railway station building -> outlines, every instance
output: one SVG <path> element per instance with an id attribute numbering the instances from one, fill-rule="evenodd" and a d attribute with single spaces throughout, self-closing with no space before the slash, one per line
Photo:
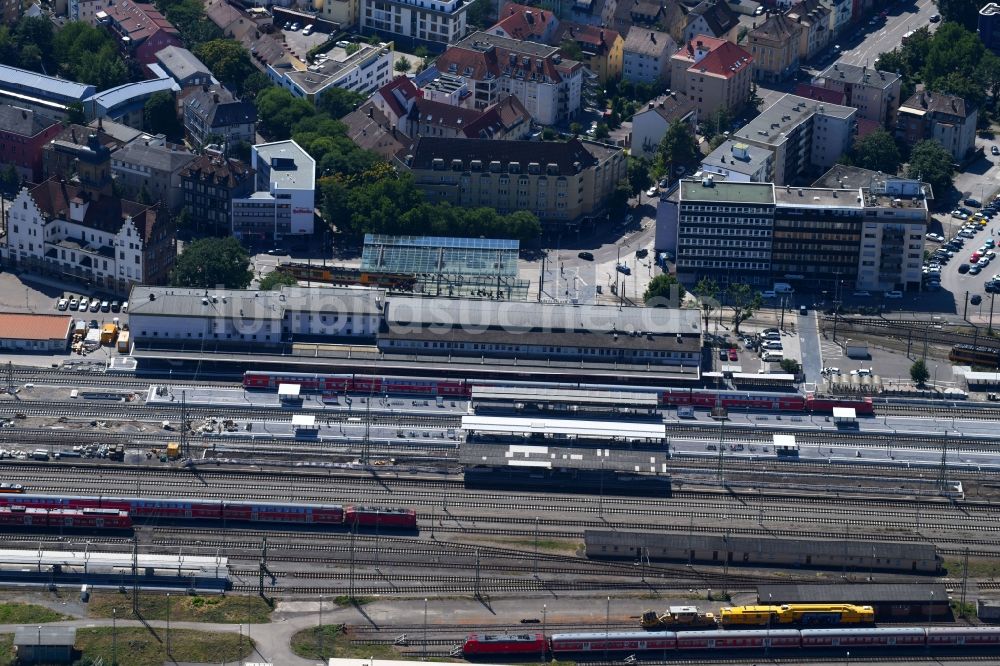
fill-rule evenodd
<path id="1" fill-rule="evenodd" d="M 378 341 L 379 350 L 388 353 L 412 353 L 517 359 L 542 359 L 681 366 L 695 368 L 699 366 L 702 346 L 701 321 L 698 310 L 663 308 L 623 308 L 589 305 L 570 306 L 531 302 L 497 302 L 476 300 L 426 299 L 411 297 L 394 297 L 388 302 Z"/>

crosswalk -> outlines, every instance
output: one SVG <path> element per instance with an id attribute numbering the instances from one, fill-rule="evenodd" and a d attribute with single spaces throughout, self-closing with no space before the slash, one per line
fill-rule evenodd
<path id="1" fill-rule="evenodd" d="M 824 365 L 828 365 L 828 361 L 836 360 L 844 357 L 843 348 L 838 344 L 824 339 L 820 344 L 820 348 Z"/>

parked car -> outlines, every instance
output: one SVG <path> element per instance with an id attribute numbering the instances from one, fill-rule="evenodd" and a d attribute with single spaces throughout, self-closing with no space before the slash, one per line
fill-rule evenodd
<path id="1" fill-rule="evenodd" d="M 121 307 L 121 312 L 123 313 L 127 313 L 129 308 L 129 303 L 126 299 L 126 301 L 124 301 Z"/>
<path id="2" fill-rule="evenodd" d="M 80 312 L 87 312 L 89 305 L 89 301 L 85 296 L 80 299 L 78 310 Z"/>
<path id="3" fill-rule="evenodd" d="M 69 301 L 65 298 L 59 298 L 57 305 L 57 309 L 61 311 L 66 311 L 69 305 Z"/>
<path id="4" fill-rule="evenodd" d="M 626 275 L 631 275 L 631 269 L 627 265 L 623 264 L 619 264 L 615 267 L 617 271 Z"/>
<path id="5" fill-rule="evenodd" d="M 976 208 L 980 208 L 982 206 L 981 202 L 977 199 L 971 197 L 965 199 L 963 203 L 968 206 Z"/>
<path id="6" fill-rule="evenodd" d="M 105 300 L 100 303 L 100 311 L 103 312 L 110 312 L 111 309 L 110 302 Z"/>
<path id="7" fill-rule="evenodd" d="M 578 257 L 583 260 L 592 261 L 594 260 L 594 255 L 590 252 L 584 251 L 578 253 Z"/>
<path id="8" fill-rule="evenodd" d="M 999 148 L 995 145 L 994 144 L 991 148 L 991 154 L 994 155 L 1000 155 L 1000 148 Z"/>
<path id="9" fill-rule="evenodd" d="M 650 187 L 645 193 L 645 195 L 649 198 L 651 198 L 657 196 L 658 192 L 658 187 L 654 185 L 654 186 Z"/>
<path id="10" fill-rule="evenodd" d="M 982 270 L 982 267 L 977 264 L 972 266 L 968 269 L 968 274 L 971 275 L 975 275 L 979 274 Z"/>
<path id="11" fill-rule="evenodd" d="M 799 308 L 799 314 L 802 315 L 807 315 L 808 313 L 808 309 L 806 305 L 800 305 Z"/>
<path id="12" fill-rule="evenodd" d="M 738 350 L 735 348 L 730 348 L 728 351 L 728 360 L 733 362 L 738 361 Z"/>
<path id="13" fill-rule="evenodd" d="M 90 302 L 89 312 L 99 312 L 101 305 L 101 301 L 96 299 L 95 299 Z"/>
<path id="14" fill-rule="evenodd" d="M 934 14 L 929 17 L 928 21 L 932 23 L 936 23 L 941 20 L 941 16 L 938 14 Z"/>
<path id="15" fill-rule="evenodd" d="M 728 359 L 728 351 L 725 349 L 720 349 L 719 354 L 719 359 L 723 361 L 729 360 Z"/>
<path id="16" fill-rule="evenodd" d="M 938 234 L 934 233 L 927 233 L 925 237 L 928 241 L 929 240 L 937 242 L 944 242 L 944 237 Z"/>
<path id="17" fill-rule="evenodd" d="M 981 295 L 977 294 L 975 294 L 971 296 L 970 301 L 971 305 L 977 305 L 981 304 L 982 300 L 982 299 Z"/>
<path id="18" fill-rule="evenodd" d="M 116 313 L 120 312 L 121 307 L 120 302 L 116 300 L 111 302 L 111 311 Z"/>
<path id="19" fill-rule="evenodd" d="M 870 297 L 871 295 L 869 291 L 863 290 L 860 290 L 853 292 L 853 296 L 856 297 Z"/>
<path id="20" fill-rule="evenodd" d="M 970 272 L 971 269 L 969 264 L 967 263 L 963 263 L 959 265 L 958 270 L 959 273 L 966 273 Z"/>
<path id="21" fill-rule="evenodd" d="M 78 310 L 79 302 L 76 297 L 71 297 L 69 301 L 69 310 L 74 311 Z"/>

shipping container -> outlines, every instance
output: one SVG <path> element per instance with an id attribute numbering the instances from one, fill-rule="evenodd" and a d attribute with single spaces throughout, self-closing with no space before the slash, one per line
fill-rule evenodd
<path id="1" fill-rule="evenodd" d="M 128 330 L 120 332 L 117 342 L 117 349 L 120 354 L 127 354 L 130 350 L 130 334 Z"/>
<path id="2" fill-rule="evenodd" d="M 101 345 L 110 345 L 114 343 L 117 336 L 118 330 L 117 326 L 112 323 L 104 325 L 101 330 Z"/>

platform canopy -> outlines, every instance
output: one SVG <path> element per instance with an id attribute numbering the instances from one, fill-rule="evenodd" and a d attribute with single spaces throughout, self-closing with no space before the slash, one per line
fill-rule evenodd
<path id="1" fill-rule="evenodd" d="M 564 435 L 593 438 L 648 439 L 664 439 L 666 435 L 666 427 L 662 422 L 656 423 L 580 420 L 568 419 L 548 419 L 468 415 L 462 417 L 462 428 L 468 432 L 530 435 L 534 434 L 551 435 Z"/>
<path id="2" fill-rule="evenodd" d="M 773 434 L 773 444 L 776 452 L 779 451 L 797 451 L 798 447 L 794 435 L 782 434 Z"/>
<path id="3" fill-rule="evenodd" d="M 315 422 L 315 415 L 297 414 L 292 416 L 292 426 L 298 429 L 311 429 L 316 427 Z"/>
<path id="4" fill-rule="evenodd" d="M 280 399 L 292 399 L 300 397 L 301 385 L 297 384 L 289 384 L 283 383 L 279 384 L 278 393 Z"/>
<path id="5" fill-rule="evenodd" d="M 833 416 L 834 420 L 856 420 L 856 408 L 833 407 Z"/>

